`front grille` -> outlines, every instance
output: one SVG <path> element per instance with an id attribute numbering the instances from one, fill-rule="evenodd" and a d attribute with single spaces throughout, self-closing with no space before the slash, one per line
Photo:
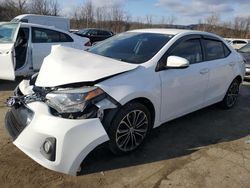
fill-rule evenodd
<path id="1" fill-rule="evenodd" d="M 31 110 L 24 106 L 20 106 L 22 107 L 14 108 L 14 107 L 9 111 L 7 113 L 5 117 L 5 126 L 9 134 L 12 138 L 14 140 L 16 139 L 25 128 L 30 122 L 32 120 L 33 116 L 34 113 Z"/>

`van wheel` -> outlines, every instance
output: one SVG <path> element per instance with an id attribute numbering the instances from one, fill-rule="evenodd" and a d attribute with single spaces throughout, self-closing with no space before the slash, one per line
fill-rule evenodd
<path id="1" fill-rule="evenodd" d="M 228 89 L 226 94 L 222 102 L 220 103 L 221 107 L 225 109 L 229 109 L 233 107 L 236 103 L 238 98 L 240 85 L 240 81 L 236 79 L 231 83 L 231 84 Z"/>
<path id="2" fill-rule="evenodd" d="M 151 116 L 149 110 L 143 105 L 139 103 L 135 102 L 131 102 L 124 106 L 118 113 L 112 122 L 108 132 L 109 132 L 110 141 L 109 143 L 109 147 L 112 152 L 119 155 L 128 153 L 138 148 L 143 142 L 150 131 L 152 127 Z"/>

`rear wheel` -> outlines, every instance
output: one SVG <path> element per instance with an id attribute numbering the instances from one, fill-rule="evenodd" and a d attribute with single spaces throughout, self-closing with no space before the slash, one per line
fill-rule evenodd
<path id="1" fill-rule="evenodd" d="M 112 152 L 116 154 L 123 154 L 128 153 L 134 150 L 140 146 L 143 142 L 151 129 L 152 125 L 151 121 L 151 117 L 150 113 L 147 108 L 143 105 L 139 103 L 135 102 L 131 102 L 123 107 L 118 113 L 117 115 L 112 122 L 110 127 L 109 130 L 110 141 L 109 145 Z"/>
<path id="2" fill-rule="evenodd" d="M 238 98 L 240 85 L 240 81 L 236 79 L 231 83 L 231 84 L 228 89 L 226 94 L 222 102 L 221 101 L 221 105 L 224 109 L 228 109 L 233 107 L 236 103 Z"/>

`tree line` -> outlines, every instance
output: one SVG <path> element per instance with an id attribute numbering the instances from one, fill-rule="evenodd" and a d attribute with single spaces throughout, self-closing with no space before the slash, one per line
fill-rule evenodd
<path id="1" fill-rule="evenodd" d="M 250 39 L 250 16 L 246 17 L 240 17 L 238 16 L 233 19 L 233 20 L 225 22 L 221 22 L 220 20 L 220 16 L 217 14 L 213 14 L 209 16 L 204 20 L 199 22 L 197 29 L 199 30 L 216 33 L 217 34 L 222 36 L 226 38 L 245 38 Z"/>
<path id="2" fill-rule="evenodd" d="M 237 17 L 230 21 L 222 22 L 218 14 L 212 14 L 205 19 L 198 22 L 200 23 L 190 26 L 185 26 L 175 25 L 177 18 L 173 16 L 163 16 L 158 23 L 154 22 L 153 15 L 146 15 L 143 17 L 132 18 L 132 16 L 129 12 L 125 11 L 124 7 L 120 5 L 104 6 L 97 7 L 89 0 L 88 1 L 71 9 L 67 16 L 71 18 L 71 28 L 79 29 L 80 28 L 103 28 L 111 30 L 116 33 L 117 33 L 133 29 L 148 28 L 156 27 L 159 28 L 177 28 L 196 29 L 215 33 L 224 37 L 231 38 L 250 38 L 250 17 Z M 56 0 L 7 0 L 3 1 L 0 1 L 0 21 L 8 21 L 18 15 L 27 13 L 36 14 L 57 16 L 64 15 L 60 3 Z"/>
<path id="3" fill-rule="evenodd" d="M 3 21 L 8 21 L 10 20 L 16 16 L 21 14 L 25 14 L 29 13 L 30 14 L 34 14 L 49 15 L 58 16 L 61 10 L 60 6 L 57 0 L 3 0 L 5 1 L 0 1 L 0 20 Z"/>

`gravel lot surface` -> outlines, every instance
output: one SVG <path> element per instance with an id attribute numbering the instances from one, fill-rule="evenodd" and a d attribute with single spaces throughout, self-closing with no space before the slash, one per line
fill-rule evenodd
<path id="1" fill-rule="evenodd" d="M 5 114 L 8 109 L 2 103 L 12 92 L 18 82 L 6 82 L 0 80 L 0 188 L 11 187 L 86 187 L 112 187 L 116 188 L 123 187 L 156 187 L 164 188 L 167 187 L 185 187 L 196 188 L 210 187 L 231 188 L 250 187 L 250 83 L 244 83 L 238 103 L 233 109 L 227 110 L 222 110 L 216 106 L 212 106 L 167 123 L 166 125 L 153 130 L 151 135 L 143 146 L 133 153 L 125 156 L 115 156 L 103 145 L 94 150 L 86 159 L 82 164 L 82 171 L 80 176 L 76 177 L 65 175 L 48 170 L 33 161 L 14 146 L 9 139 L 4 129 L 4 118 Z"/>

